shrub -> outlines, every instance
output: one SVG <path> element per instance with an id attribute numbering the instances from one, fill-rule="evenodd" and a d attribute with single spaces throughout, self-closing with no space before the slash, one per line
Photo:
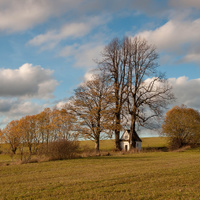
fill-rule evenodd
<path id="1" fill-rule="evenodd" d="M 170 149 L 176 149 L 189 145 L 194 146 L 198 144 L 200 140 L 200 112 L 191 108 L 188 108 L 183 105 L 180 107 L 176 106 L 174 107 L 166 113 L 166 116 L 164 122 L 162 126 L 162 133 L 167 136 L 168 136 Z"/>
<path id="2" fill-rule="evenodd" d="M 76 157 L 76 153 L 77 155 L 79 145 L 77 141 L 59 140 L 58 141 L 52 142 L 47 145 L 48 144 L 45 144 L 41 145 L 38 151 L 38 153 L 40 156 L 43 155 L 49 158 L 49 160 L 59 160 L 68 159 Z"/>

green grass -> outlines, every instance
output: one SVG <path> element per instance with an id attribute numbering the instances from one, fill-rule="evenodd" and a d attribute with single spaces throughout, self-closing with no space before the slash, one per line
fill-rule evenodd
<path id="1" fill-rule="evenodd" d="M 0 166 L 0 199 L 87 199 L 163 199 L 200 199 L 200 149 L 195 150 L 183 152 L 156 152 L 148 153 L 128 154 L 115 156 L 84 158 L 61 161 L 47 162 L 18 165 Z"/>

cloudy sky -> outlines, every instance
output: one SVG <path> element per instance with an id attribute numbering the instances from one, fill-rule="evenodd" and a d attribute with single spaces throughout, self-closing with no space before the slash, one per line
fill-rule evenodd
<path id="1" fill-rule="evenodd" d="M 118 37 L 140 35 L 144 37 L 150 42 L 156 45 L 160 56 L 159 61 L 160 67 L 160 71 L 166 72 L 166 76 L 172 84 L 177 98 L 176 105 L 184 104 L 200 110 L 200 0 L 194 0 L 111 0 L 17 0 L 0 0 L 0 127 L 4 126 L 13 119 L 18 119 L 25 115 L 30 115 L 38 113 L 46 107 L 57 105 L 61 105 L 73 94 L 73 90 L 89 75 L 88 72 L 96 66 L 94 60 L 100 58 L 100 54 L 104 46 L 110 42 L 113 38 Z"/>

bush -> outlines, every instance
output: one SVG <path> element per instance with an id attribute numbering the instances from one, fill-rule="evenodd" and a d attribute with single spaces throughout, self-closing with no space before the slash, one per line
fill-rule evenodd
<path id="1" fill-rule="evenodd" d="M 169 139 L 169 145 L 170 149 L 177 149 L 188 145 L 193 146 L 197 145 L 199 143 L 200 139 L 200 114 L 198 111 L 191 108 L 188 108 L 183 105 L 180 107 L 176 106 L 174 107 L 166 113 L 166 116 L 164 122 L 162 126 L 162 133 L 168 137 Z"/>
<path id="2" fill-rule="evenodd" d="M 175 150 L 188 145 L 187 143 L 183 143 L 185 142 L 180 139 L 181 138 L 176 137 L 173 137 L 169 138 L 169 146 L 170 150 Z"/>
<path id="3" fill-rule="evenodd" d="M 49 160 L 59 160 L 68 159 L 76 157 L 76 153 L 77 155 L 79 145 L 77 141 L 60 140 L 58 141 L 52 142 L 47 145 L 48 144 L 44 144 L 39 147 L 38 153 L 41 157 L 43 155 L 49 158 Z"/>

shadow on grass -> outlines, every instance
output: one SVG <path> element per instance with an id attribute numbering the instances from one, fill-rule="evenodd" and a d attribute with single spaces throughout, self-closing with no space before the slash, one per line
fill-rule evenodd
<path id="1" fill-rule="evenodd" d="M 133 160 L 133 159 L 135 160 L 149 158 L 149 156 L 145 156 L 133 157 L 133 156 L 131 157 L 127 155 L 124 155 L 120 156 L 98 156 L 90 157 L 80 158 L 80 159 L 99 160 L 126 160 L 128 159 Z"/>
<path id="2" fill-rule="evenodd" d="M 141 150 L 144 152 L 168 152 L 169 150 L 169 148 L 167 147 L 145 147 Z"/>
<path id="3" fill-rule="evenodd" d="M 169 149 L 166 147 L 145 147 L 140 151 L 139 152 L 135 150 L 126 152 L 122 151 L 100 151 L 99 154 L 97 153 L 93 150 L 91 150 L 87 152 L 81 152 L 86 154 L 84 154 L 80 155 L 79 159 L 118 159 L 118 160 L 130 158 L 128 159 L 136 159 L 147 158 L 150 156 L 146 156 L 145 153 L 162 152 L 169 152 Z"/>

